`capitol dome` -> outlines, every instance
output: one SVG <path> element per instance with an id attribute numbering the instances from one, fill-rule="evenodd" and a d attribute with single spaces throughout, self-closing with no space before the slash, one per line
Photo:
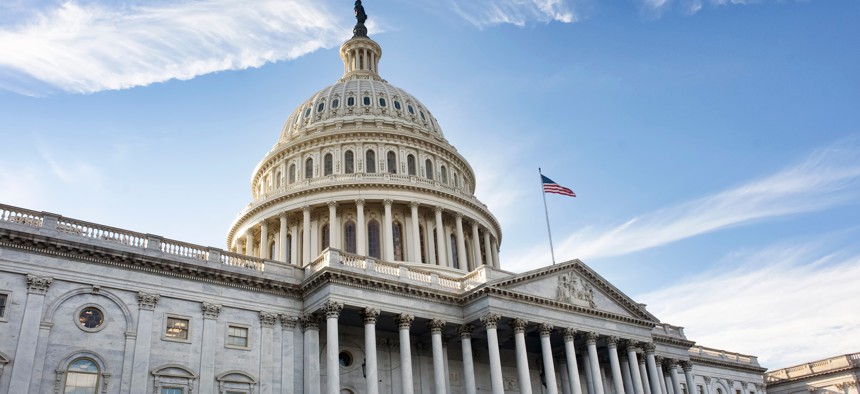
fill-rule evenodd
<path id="1" fill-rule="evenodd" d="M 328 248 L 349 256 L 408 264 L 421 264 L 430 270 L 468 272 L 483 266 L 499 269 L 498 253 L 502 228 L 486 206 L 474 196 L 476 182 L 473 170 L 466 159 L 445 139 L 439 124 L 428 108 L 412 95 L 380 78 L 378 65 L 382 55 L 381 47 L 357 26 L 354 36 L 340 47 L 340 56 L 344 64 L 344 74 L 336 83 L 321 90 L 295 108 L 286 120 L 276 143 L 255 168 L 251 181 L 252 202 L 240 213 L 228 232 L 227 241 L 230 250 L 252 256 L 304 266 L 316 260 Z"/>

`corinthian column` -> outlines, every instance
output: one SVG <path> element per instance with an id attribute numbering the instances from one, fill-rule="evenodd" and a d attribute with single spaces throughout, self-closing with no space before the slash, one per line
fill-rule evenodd
<path id="1" fill-rule="evenodd" d="M 595 394 L 604 394 L 604 391 L 597 352 L 596 345 L 598 334 L 594 332 L 588 332 L 586 335 L 589 359 L 594 385 Z"/>
<path id="2" fill-rule="evenodd" d="M 493 394 L 504 394 L 503 380 L 498 340 L 497 331 L 497 326 L 500 316 L 489 312 L 488 314 L 480 318 L 481 322 L 485 324 L 487 335 L 491 377 L 491 385 Z"/>
<path id="3" fill-rule="evenodd" d="M 662 390 L 660 386 L 660 382 L 662 378 L 662 374 L 658 373 L 658 371 L 654 354 L 657 346 L 653 343 L 644 343 L 643 348 L 645 352 L 649 378 L 650 388 L 652 394 L 661 394 Z"/>
<path id="4" fill-rule="evenodd" d="M 434 392 L 437 394 L 446 394 L 446 386 L 445 361 L 443 355 L 441 332 L 446 323 L 444 320 L 438 319 L 433 319 L 428 322 L 431 334 L 434 383 Z"/>
<path id="5" fill-rule="evenodd" d="M 322 308 L 326 315 L 326 320 L 327 341 L 326 345 L 327 367 L 327 394 L 340 394 L 339 369 L 339 362 L 338 355 L 339 351 L 338 322 L 339 315 L 343 308 L 343 304 L 332 301 L 327 301 Z"/>
<path id="6" fill-rule="evenodd" d="M 302 261 L 298 265 L 301 267 L 310 262 L 311 258 L 311 225 L 310 221 L 311 221 L 310 215 L 311 211 L 311 207 L 306 205 L 307 206 L 302 207 L 303 215 L 303 224 L 302 247 Z"/>
<path id="7" fill-rule="evenodd" d="M 207 345 L 216 341 L 217 335 L 217 320 L 222 306 L 205 302 L 201 304 L 203 315 L 203 330 L 201 342 L 203 344 L 201 352 L 200 365 L 200 392 L 211 392 L 214 390 L 215 368 L 215 348 Z"/>
<path id="8" fill-rule="evenodd" d="M 577 358 L 574 345 L 574 342 L 576 330 L 571 328 L 565 328 L 563 332 L 564 334 L 564 340 L 565 352 L 567 363 L 567 368 L 568 378 L 571 383 L 572 390 L 572 394 L 582 394 L 581 385 L 579 377 Z"/>
<path id="9" fill-rule="evenodd" d="M 367 224 L 365 221 L 364 206 L 365 202 L 364 198 L 355 200 L 357 211 L 356 236 L 356 253 L 361 256 L 367 256 L 366 247 L 367 243 L 366 238 L 366 232 Z"/>
<path id="10" fill-rule="evenodd" d="M 154 294 L 139 292 L 138 296 L 139 306 L 137 332 L 137 338 L 135 344 L 134 356 L 132 368 L 131 387 L 130 393 L 135 394 L 142 394 L 146 392 L 146 387 L 147 377 L 149 370 L 149 362 L 152 328 L 152 321 L 155 307 L 160 298 L 160 294 Z"/>
<path id="11" fill-rule="evenodd" d="M 634 340 L 628 340 L 626 343 L 626 348 L 628 359 L 629 368 L 631 373 L 631 378 L 635 394 L 644 394 L 643 384 L 638 365 L 638 359 L 636 351 L 636 347 L 638 346 L 638 341 Z"/>
<path id="12" fill-rule="evenodd" d="M 495 268 L 492 262 L 492 246 L 489 229 L 487 228 L 484 232 L 483 236 L 484 240 L 484 254 L 485 252 L 484 260 L 485 258 L 484 264 L 491 267 Z"/>
<path id="13" fill-rule="evenodd" d="M 447 262 L 447 258 L 445 237 L 442 216 L 442 208 L 438 206 L 434 208 L 435 215 L 436 229 L 436 234 L 437 250 L 438 252 L 436 257 L 437 261 L 437 265 L 442 266 L 448 266 Z"/>
<path id="14" fill-rule="evenodd" d="M 281 389 L 282 393 L 289 393 L 295 391 L 294 383 L 295 381 L 294 376 L 295 372 L 294 363 L 294 329 L 297 318 L 284 314 L 279 314 L 282 330 L 282 347 L 280 364 L 281 368 Z"/>
<path id="15" fill-rule="evenodd" d="M 458 261 L 458 268 L 462 269 L 466 271 L 470 271 L 468 264 L 468 258 L 466 253 L 464 235 L 462 219 L 462 213 L 457 212 L 455 216 L 456 234 L 456 238 Z"/>
<path id="16" fill-rule="evenodd" d="M 384 202 L 384 235 L 383 239 L 384 247 L 384 253 L 383 258 L 387 261 L 394 261 L 393 231 L 392 205 L 393 201 L 387 198 Z"/>
<path id="17" fill-rule="evenodd" d="M 472 221 L 471 230 L 472 228 L 472 248 L 471 252 L 473 256 L 473 266 L 469 268 L 472 270 L 476 269 L 482 265 L 481 259 L 480 246 L 479 229 L 477 221 Z"/>
<path id="18" fill-rule="evenodd" d="M 531 382 L 529 371 L 527 350 L 524 335 L 525 329 L 528 323 L 525 319 L 517 318 L 511 321 L 511 326 L 514 330 L 514 334 L 516 351 L 516 360 L 519 384 L 521 394 L 530 394 L 532 393 L 530 381 Z"/>
<path id="19" fill-rule="evenodd" d="M 46 293 L 54 278 L 42 277 L 28 274 L 26 278 L 28 287 L 28 291 L 20 328 L 15 356 L 13 364 L 9 389 L 10 393 L 29 393 L 33 372 L 36 362 L 35 357 L 40 328 L 40 321 Z"/>
<path id="20" fill-rule="evenodd" d="M 304 335 L 304 394 L 320 394 L 320 374 L 319 351 L 319 317 L 314 314 L 305 314 L 300 318 Z"/>
<path id="21" fill-rule="evenodd" d="M 410 340 L 410 335 L 409 331 L 412 323 L 414 320 L 414 316 L 407 314 L 399 314 L 396 319 L 398 323 L 399 330 L 400 348 L 401 374 L 402 394 L 413 394 L 414 390 L 413 387 Z"/>
<path id="22" fill-rule="evenodd" d="M 643 353 L 643 357 L 638 359 L 640 375 L 642 380 L 641 379 L 644 394 L 651 394 L 650 383 L 648 376 L 648 373 L 646 365 L 646 357 Z"/>
<path id="23" fill-rule="evenodd" d="M 674 359 L 670 359 L 668 363 L 669 363 L 669 369 L 670 377 L 673 389 L 675 394 L 682 394 L 682 393 L 678 377 L 678 360 Z M 692 394 L 691 392 L 687 394 Z"/>
<path id="24" fill-rule="evenodd" d="M 289 261 L 289 257 L 286 252 L 289 250 L 288 243 L 288 216 L 286 212 L 282 212 L 279 216 L 279 223 L 280 227 L 279 238 L 279 261 L 286 263 Z M 274 255 L 270 257 L 274 259 Z"/>
<path id="25" fill-rule="evenodd" d="M 693 365 L 691 361 L 685 361 L 687 360 L 679 362 L 684 372 L 687 388 L 687 394 L 697 394 L 696 389 L 694 378 L 692 372 Z"/>
<path id="26" fill-rule="evenodd" d="M 269 255 L 269 249 L 267 244 L 268 238 L 268 223 L 263 219 L 260 223 L 261 228 L 260 251 L 260 257 L 264 259 L 270 259 L 273 257 Z"/>
<path id="27" fill-rule="evenodd" d="M 337 202 L 333 201 L 328 203 L 329 211 L 329 247 L 336 249 L 340 249 L 339 234 L 340 236 L 339 226 L 337 223 Z"/>
<path id="28" fill-rule="evenodd" d="M 419 203 L 414 201 L 410 203 L 411 214 L 412 242 L 411 248 L 413 251 L 413 260 L 418 263 L 423 263 L 422 259 L 422 255 L 420 235 L 419 218 L 418 213 Z"/>
<path id="29" fill-rule="evenodd" d="M 607 339 L 607 343 L 613 382 L 617 394 L 625 394 L 625 392 L 619 360 L 617 352 L 617 343 L 619 338 L 615 336 L 609 336 Z"/>
<path id="30" fill-rule="evenodd" d="M 471 335 L 473 328 L 470 324 L 463 324 L 458 329 L 458 333 L 461 338 L 462 355 L 464 370 L 464 382 L 466 394 L 476 394 L 477 390 L 475 381 L 475 377 L 471 341 Z"/>
<path id="31" fill-rule="evenodd" d="M 375 328 L 376 322 L 380 313 L 379 309 L 369 308 L 364 308 L 362 312 L 365 328 L 366 369 L 365 367 L 367 390 L 367 394 L 379 394 L 378 379 L 377 353 Z"/>
<path id="32" fill-rule="evenodd" d="M 553 329 L 552 325 L 544 323 L 539 325 L 540 338 L 542 349 L 543 359 L 544 375 L 546 380 L 547 390 L 547 394 L 558 394 L 558 390 L 555 372 L 550 336 Z"/>
<path id="33" fill-rule="evenodd" d="M 260 363 L 259 370 L 260 384 L 259 388 L 261 394 L 272 394 L 272 387 L 274 380 L 273 349 L 274 327 L 277 320 L 277 314 L 275 313 L 260 311 L 261 334 L 260 339 Z"/>

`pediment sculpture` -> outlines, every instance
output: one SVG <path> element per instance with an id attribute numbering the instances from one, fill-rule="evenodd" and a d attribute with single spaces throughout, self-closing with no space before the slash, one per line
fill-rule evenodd
<path id="1" fill-rule="evenodd" d="M 565 274 L 561 274 L 558 278 L 557 297 L 555 298 L 559 301 L 572 304 L 581 304 L 583 300 L 592 308 L 597 308 L 594 299 L 594 291 L 591 285 L 583 280 L 572 271 Z"/>

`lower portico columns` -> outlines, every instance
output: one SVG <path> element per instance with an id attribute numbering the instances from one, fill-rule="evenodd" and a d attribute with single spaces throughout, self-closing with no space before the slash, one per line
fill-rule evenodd
<path id="1" fill-rule="evenodd" d="M 414 316 L 406 314 L 401 314 L 396 317 L 399 329 L 400 351 L 401 373 L 402 394 L 413 394 L 414 390 L 413 385 L 411 355 L 410 327 L 414 320 Z"/>
<path id="2" fill-rule="evenodd" d="M 344 304 L 332 301 L 327 301 L 322 308 L 326 315 L 326 333 L 327 340 L 326 344 L 327 370 L 327 394 L 340 394 L 340 384 L 339 380 L 340 374 L 339 368 L 340 366 L 338 357 L 339 353 L 338 320 L 339 316 Z"/>
<path id="3" fill-rule="evenodd" d="M 658 374 L 658 381 L 663 394 L 671 394 L 668 388 L 671 385 L 667 385 L 667 381 L 668 377 L 665 372 L 663 364 L 663 357 L 659 356 L 655 356 L 655 363 L 657 368 Z"/>
<path id="4" fill-rule="evenodd" d="M 531 381 L 529 373 L 528 358 L 524 333 L 528 323 L 525 319 L 516 318 L 511 321 L 511 326 L 514 330 L 514 334 L 516 353 L 516 361 L 519 384 L 521 394 L 531 394 L 532 392 L 530 383 Z"/>
<path id="5" fill-rule="evenodd" d="M 448 266 L 446 258 L 446 244 L 445 239 L 444 224 L 442 218 L 442 208 L 438 206 L 434 207 L 435 217 L 435 221 L 437 250 L 436 257 L 437 265 L 442 266 Z"/>
<path id="6" fill-rule="evenodd" d="M 594 387 L 595 394 L 604 394 L 604 390 L 597 353 L 596 342 L 599 335 L 595 332 L 588 332 L 586 335 L 590 366 L 593 377 Z"/>
<path id="7" fill-rule="evenodd" d="M 670 359 L 668 362 L 668 368 L 673 389 L 675 394 L 682 394 L 680 383 L 678 377 L 678 360 L 674 359 Z"/>
<path id="8" fill-rule="evenodd" d="M 684 372 L 687 389 L 687 394 L 697 394 L 695 388 L 696 388 L 693 374 L 692 373 L 693 364 L 689 361 L 681 361 L 680 364 Z"/>
<path id="9" fill-rule="evenodd" d="M 645 350 L 647 367 L 648 369 L 648 377 L 650 384 L 651 394 L 661 394 L 662 392 L 660 382 L 662 378 L 662 373 L 659 373 L 656 362 L 654 353 L 656 349 L 655 344 L 650 342 L 643 345 L 643 349 Z"/>
<path id="10" fill-rule="evenodd" d="M 612 378 L 616 394 L 625 394 L 624 384 L 622 379 L 622 375 L 617 350 L 617 345 L 619 338 L 615 336 L 609 336 L 607 339 L 607 346 L 609 355 Z"/>
<path id="11" fill-rule="evenodd" d="M 446 385 L 445 360 L 443 355 L 442 340 L 441 336 L 442 330 L 446 323 L 444 320 L 438 319 L 433 319 L 427 322 L 431 333 L 431 334 L 433 369 L 434 383 L 434 392 L 437 394 L 446 394 L 447 390 Z"/>
<path id="12" fill-rule="evenodd" d="M 587 394 L 595 394 L 595 388 L 593 377 L 594 376 L 592 372 L 590 359 L 587 348 L 582 349 L 584 369 L 585 370 L 586 384 Z"/>
<path id="13" fill-rule="evenodd" d="M 574 344 L 576 330 L 571 328 L 565 328 L 563 332 L 564 336 L 564 343 L 567 366 L 568 379 L 570 382 L 572 394 L 582 394 L 581 389 L 581 385 L 579 375 L 577 359 Z"/>
<path id="14" fill-rule="evenodd" d="M 635 392 L 633 385 L 631 372 L 628 361 L 627 362 L 626 356 L 622 355 L 620 359 L 620 363 L 625 393 L 630 394 Z"/>
<path id="15" fill-rule="evenodd" d="M 384 222 L 383 226 L 384 234 L 383 241 L 384 245 L 383 250 L 383 259 L 387 261 L 394 261 L 393 227 L 392 207 L 393 201 L 390 199 L 385 199 L 383 203 L 384 207 Z"/>
<path id="16" fill-rule="evenodd" d="M 464 372 L 464 376 L 465 394 L 476 394 L 477 390 L 475 380 L 474 366 L 472 353 L 471 338 L 473 327 L 467 323 L 459 327 L 457 331 L 461 339 L 461 343 Z"/>
<path id="17" fill-rule="evenodd" d="M 643 357 L 638 359 L 639 369 L 641 378 L 642 386 L 644 394 L 651 394 L 650 381 L 649 383 L 648 373 L 646 365 L 646 357 L 643 353 Z"/>
<path id="18" fill-rule="evenodd" d="M 365 343 L 366 357 L 365 362 L 366 390 L 367 394 L 379 394 L 378 377 L 377 354 L 375 325 L 380 313 L 379 309 L 370 308 L 366 308 L 361 311 L 365 327 Z"/>
<path id="19" fill-rule="evenodd" d="M 302 267 L 311 261 L 311 214 L 311 207 L 309 206 L 302 207 L 303 215 L 303 233 L 301 238 L 302 240 L 302 261 L 298 265 Z"/>
<path id="20" fill-rule="evenodd" d="M 493 394 L 504 394 L 503 380 L 497 330 L 497 326 L 500 316 L 493 313 L 489 313 L 480 318 L 480 321 L 485 324 L 487 335 L 488 349 L 490 365 L 491 385 Z"/>
<path id="21" fill-rule="evenodd" d="M 304 394 L 320 394 L 320 374 L 319 351 L 319 317 L 315 314 L 305 314 L 300 318 L 304 335 Z"/>
<path id="22" fill-rule="evenodd" d="M 558 387 L 556 379 L 550 336 L 553 329 L 552 324 L 543 323 L 538 326 L 542 350 L 544 373 L 548 394 L 558 394 Z"/>
<path id="23" fill-rule="evenodd" d="M 418 263 L 422 263 L 422 254 L 420 234 L 419 218 L 418 213 L 419 203 L 413 201 L 410 204 L 411 211 L 412 241 L 411 250 L 412 248 L 413 261 Z"/>
<path id="24" fill-rule="evenodd" d="M 355 200 L 357 212 L 356 219 L 357 217 L 356 232 L 356 252 L 358 255 L 365 256 L 367 255 L 366 250 L 366 227 L 364 209 L 365 201 L 366 200 L 362 199 Z"/>
<path id="25" fill-rule="evenodd" d="M 631 378 L 634 391 L 635 394 L 645 394 L 643 390 L 643 382 L 640 373 L 639 364 L 636 349 L 638 345 L 638 341 L 632 340 L 628 340 L 626 343 L 626 348 L 628 359 L 629 368 L 631 373 Z"/>

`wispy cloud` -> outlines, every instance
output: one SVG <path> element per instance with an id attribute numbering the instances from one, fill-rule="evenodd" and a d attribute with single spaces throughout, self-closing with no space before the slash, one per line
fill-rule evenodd
<path id="1" fill-rule="evenodd" d="M 184 80 L 212 72 L 258 67 L 270 62 L 292 59 L 315 50 L 339 44 L 350 30 L 343 19 L 329 12 L 323 3 L 294 0 L 263 0 L 251 2 L 240 2 L 229 0 L 212 0 L 146 3 L 139 6 L 120 5 L 114 2 L 82 2 L 72 0 L 35 12 L 25 20 L 12 25 L 0 25 L 0 74 L 8 77 L 0 80 L 0 87 L 32 92 L 32 84 L 42 88 L 84 93 L 141 86 L 173 79 Z M 22 78 L 29 78 L 30 89 L 25 88 Z"/>
<path id="2" fill-rule="evenodd" d="M 731 350 L 742 349 L 744 353 L 759 355 L 761 364 L 770 368 L 779 368 L 828 357 L 860 349 L 860 315 L 845 312 L 856 309 L 856 284 L 860 282 L 860 254 L 830 251 L 834 246 L 819 242 L 775 245 L 758 250 L 737 252 L 727 257 L 719 270 L 715 270 L 684 279 L 683 283 L 637 297 L 637 301 L 645 302 L 657 317 L 666 322 L 686 325 L 685 331 L 688 337 L 706 346 Z"/>
<path id="3" fill-rule="evenodd" d="M 622 255 L 662 245 L 717 230 L 765 219 L 821 210 L 847 203 L 857 202 L 860 195 L 860 146 L 854 140 L 846 140 L 827 148 L 816 151 L 799 164 L 767 177 L 675 206 L 636 217 L 616 226 L 606 229 L 591 226 L 570 235 L 557 244 L 556 255 L 564 259 L 577 258 L 589 258 Z M 543 247 L 537 247 L 513 253 L 512 266 L 527 266 L 529 261 L 539 259 L 548 260 L 548 254 Z"/>
<path id="4" fill-rule="evenodd" d="M 502 24 L 511 24 L 522 27 L 531 22 L 537 22 L 546 23 L 554 21 L 569 23 L 577 21 L 578 17 L 569 1 L 565 0 L 476 0 L 465 2 L 451 0 L 450 3 L 455 12 L 470 23 L 479 28 Z"/>
<path id="5" fill-rule="evenodd" d="M 742 5 L 763 3 L 769 0 L 641 0 L 643 11 L 650 16 L 658 18 L 671 9 L 676 8 L 686 15 L 691 15 L 696 13 L 703 9 L 706 3 L 714 7 L 730 5 Z"/>

